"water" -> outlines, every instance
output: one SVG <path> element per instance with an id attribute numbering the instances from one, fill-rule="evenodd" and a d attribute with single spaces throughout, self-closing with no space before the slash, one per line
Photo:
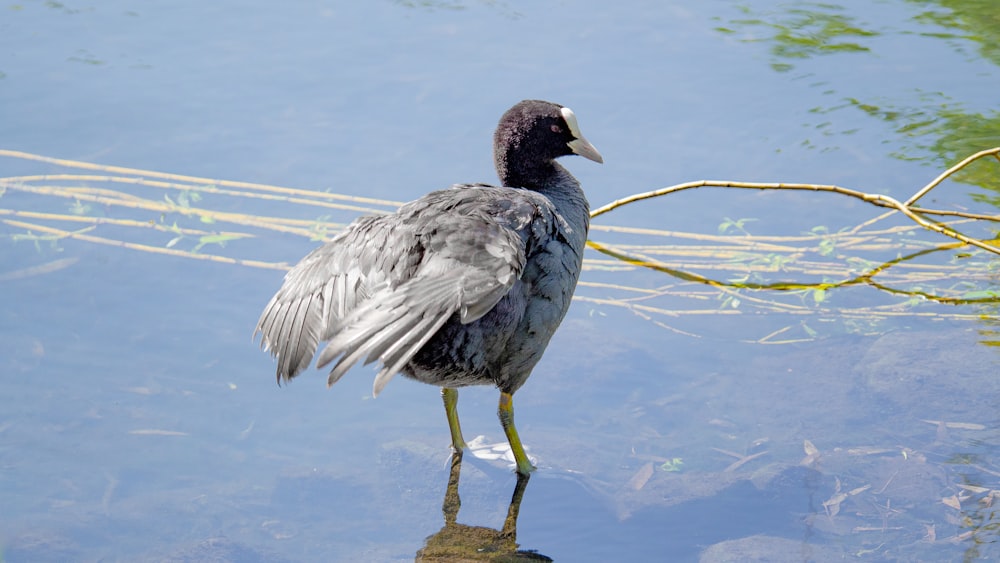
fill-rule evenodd
<path id="1" fill-rule="evenodd" d="M 458 181 L 492 181 L 490 134 L 500 113 L 520 98 L 545 98 L 571 106 L 607 164 L 566 160 L 596 206 L 635 193 L 695 179 L 821 182 L 906 198 L 943 169 L 971 152 L 1000 144 L 994 101 L 998 80 L 987 4 L 970 2 L 951 28 L 948 3 L 891 1 L 798 6 L 767 2 L 656 3 L 382 2 L 358 3 L 288 2 L 249 7 L 238 3 L 25 2 L 3 6 L 0 22 L 0 148 L 143 169 L 404 201 Z M 932 305 L 912 291 L 964 292 L 954 277 L 909 279 L 901 271 L 955 272 L 978 260 L 968 291 L 995 288 L 995 268 L 983 254 L 963 259 L 950 250 L 892 267 L 878 278 L 901 296 L 860 285 L 826 291 L 764 292 L 686 284 L 659 271 L 613 269 L 592 251 L 575 304 L 529 383 L 516 395 L 518 426 L 540 468 L 527 485 L 517 521 L 517 544 L 561 561 L 737 559 L 825 560 L 847 556 L 879 560 L 996 559 L 992 509 L 997 473 L 996 367 L 996 304 Z M 248 339 L 258 313 L 279 284 L 281 272 L 72 240 L 28 240 L 29 228 L 4 222 L 0 232 L 0 359 L 3 406 L 0 410 L 0 544 L 4 561 L 127 560 L 409 560 L 446 525 L 441 510 L 449 475 L 446 426 L 436 389 L 398 378 L 372 401 L 370 372 L 359 368 L 327 392 L 318 373 L 277 389 L 272 364 Z M 861 202 L 832 194 L 743 192 L 699 189 L 615 211 L 594 223 L 715 234 L 728 217 L 755 235 L 794 236 L 819 226 L 835 232 L 879 214 Z M 92 202 L 82 215 L 254 233 L 257 237 L 204 247 L 203 254 L 292 263 L 317 244 L 304 237 Z M 465 455 L 459 524 L 500 529 L 516 484 L 507 467 Z M 194 205 L 223 212 L 348 222 L 356 213 L 205 193 Z M 977 200 L 996 198 L 995 169 L 984 167 L 930 195 L 926 205 L 997 212 Z M 463 389 L 459 406 L 466 435 L 501 442 L 494 389 Z M 884 235 L 881 247 L 842 251 L 878 263 L 895 257 L 899 243 L 922 249 L 943 239 L 918 233 Z M 73 201 L 7 189 L 0 209 L 70 213 Z M 844 276 L 795 269 L 822 260 L 812 254 L 759 276 L 764 283 L 836 280 Z M 719 261 L 673 251 L 661 259 L 724 281 L 744 275 L 743 265 L 719 272 Z M 101 225 L 86 234 L 164 248 L 174 234 Z M 56 165 L 3 157 L 0 176 L 76 172 Z M 592 239 L 615 244 L 661 244 L 660 239 L 595 230 Z M 653 290 L 632 310 L 607 300 L 636 294 L 597 283 Z M 177 192 L 117 184 L 109 186 L 158 201 Z M 76 231 L 88 225 L 0 215 Z M 88 183 L 50 179 L 38 183 L 69 187 Z"/>

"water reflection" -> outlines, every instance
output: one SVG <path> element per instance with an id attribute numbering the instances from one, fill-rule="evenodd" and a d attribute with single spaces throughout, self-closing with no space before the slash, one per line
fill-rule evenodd
<path id="1" fill-rule="evenodd" d="M 445 524 L 440 531 L 428 537 L 424 547 L 417 552 L 415 561 L 552 561 L 551 558 L 531 550 L 519 550 L 516 540 L 517 521 L 521 503 L 530 477 L 518 473 L 515 487 L 503 526 L 499 530 L 481 526 L 472 526 L 458 523 L 457 518 L 461 503 L 458 490 L 463 453 L 457 452 L 452 456 L 449 477 L 442 508 Z"/>
<path id="2" fill-rule="evenodd" d="M 939 165 L 1000 143 L 1000 113 L 995 110 L 991 99 L 983 98 L 978 88 L 968 88 L 969 77 L 987 75 L 977 63 L 984 60 L 1000 65 L 1000 29 L 995 2 L 991 0 L 956 1 L 952 0 L 908 0 L 909 4 L 920 7 L 920 11 L 902 10 L 895 19 L 871 21 L 868 10 L 834 4 L 784 4 L 768 9 L 758 6 L 741 8 L 741 14 L 715 30 L 727 34 L 738 34 L 742 41 L 768 43 L 773 71 L 785 73 L 795 70 L 811 77 L 815 65 L 802 69 L 811 59 L 833 56 L 877 55 L 884 60 L 892 56 L 893 43 L 885 38 L 907 36 L 911 47 L 919 41 L 933 42 L 935 50 L 940 48 L 940 42 L 961 55 L 965 64 L 923 75 L 921 85 L 908 91 L 892 91 L 894 87 L 886 87 L 885 77 L 873 77 L 870 83 L 879 85 L 878 90 L 865 92 L 864 83 L 817 76 L 825 89 L 824 96 L 834 96 L 833 102 L 812 108 L 811 112 L 820 118 L 813 127 L 822 137 L 831 138 L 856 134 L 860 129 L 834 130 L 837 123 L 846 121 L 841 110 L 854 110 L 889 125 L 903 145 L 890 153 L 900 160 L 924 160 L 927 152 L 936 155 Z M 984 189 L 972 197 L 995 205 L 999 203 L 994 171 L 982 162 L 956 174 L 956 180 Z M 885 64 L 885 72 L 902 73 L 912 69 L 905 65 L 895 67 Z M 969 46 L 978 49 L 981 58 L 967 56 Z M 817 141 L 808 140 L 804 143 L 812 148 L 821 147 Z"/>

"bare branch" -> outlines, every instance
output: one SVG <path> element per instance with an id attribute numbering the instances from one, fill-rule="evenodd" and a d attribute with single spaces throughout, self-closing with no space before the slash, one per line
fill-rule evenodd
<path id="1" fill-rule="evenodd" d="M 599 216 L 617 208 L 634 202 L 695 188 L 710 187 L 767 190 L 801 190 L 831 192 L 853 197 L 877 206 L 892 209 L 903 214 L 924 228 L 1000 255 L 1000 248 L 977 239 L 965 235 L 945 225 L 928 220 L 922 214 L 929 213 L 942 215 L 950 213 L 909 207 L 911 204 L 922 197 L 948 177 L 977 159 L 992 155 L 1000 159 L 1000 146 L 992 149 L 981 151 L 965 159 L 940 175 L 904 203 L 888 195 L 868 193 L 833 185 L 794 183 L 760 183 L 704 180 L 684 183 L 648 192 L 633 195 L 613 202 L 592 211 L 591 218 Z M 993 221 L 1000 221 L 1000 216 L 979 215 L 974 218 Z"/>

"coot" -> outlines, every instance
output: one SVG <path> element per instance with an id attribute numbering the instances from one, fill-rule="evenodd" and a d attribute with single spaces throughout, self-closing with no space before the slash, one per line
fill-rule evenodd
<path id="1" fill-rule="evenodd" d="M 395 214 L 360 217 L 332 240 L 311 252 L 287 273 L 282 286 L 267 305 L 257 325 L 262 347 L 277 358 L 277 382 L 290 380 L 310 365 L 320 340 L 328 342 L 316 361 L 319 368 L 332 364 L 327 384 L 332 385 L 360 360 L 382 366 L 374 380 L 373 395 L 377 395 L 396 373 L 441 387 L 454 450 L 460 453 L 465 447 L 456 410 L 458 386 L 492 384 L 500 390 L 498 414 L 516 461 L 517 471 L 526 476 L 534 469 L 523 449 L 513 421 L 512 395 L 524 384 L 567 311 L 578 279 L 589 225 L 589 205 L 577 180 L 554 159 L 573 154 L 603 163 L 601 155 L 581 134 L 573 111 L 560 105 L 540 100 L 524 100 L 504 113 L 494 134 L 494 159 L 502 188 L 483 184 L 462 184 L 428 194 L 401 207 Z"/>

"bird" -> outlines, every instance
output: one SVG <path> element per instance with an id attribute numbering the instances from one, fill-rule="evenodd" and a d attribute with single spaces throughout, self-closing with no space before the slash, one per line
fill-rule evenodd
<path id="1" fill-rule="evenodd" d="M 395 374 L 440 387 L 455 455 L 466 449 L 457 413 L 458 387 L 493 384 L 500 392 L 497 414 L 515 459 L 517 473 L 526 477 L 535 469 L 525 452 L 514 423 L 513 394 L 526 382 L 568 309 L 580 275 L 589 225 L 589 204 L 579 182 L 555 159 L 573 154 L 603 164 L 601 153 L 581 134 L 575 113 L 567 107 L 543 100 L 522 100 L 502 114 L 493 137 L 494 162 L 501 186 L 482 183 L 456 184 L 405 204 L 393 213 L 360 217 L 329 241 L 310 252 L 290 270 L 260 317 L 253 337 L 260 335 L 261 348 L 276 358 L 278 384 L 288 382 L 310 366 L 321 341 L 326 343 L 316 360 L 317 369 L 330 366 L 328 388 L 357 363 L 380 365 L 372 386 L 376 397 Z"/>

